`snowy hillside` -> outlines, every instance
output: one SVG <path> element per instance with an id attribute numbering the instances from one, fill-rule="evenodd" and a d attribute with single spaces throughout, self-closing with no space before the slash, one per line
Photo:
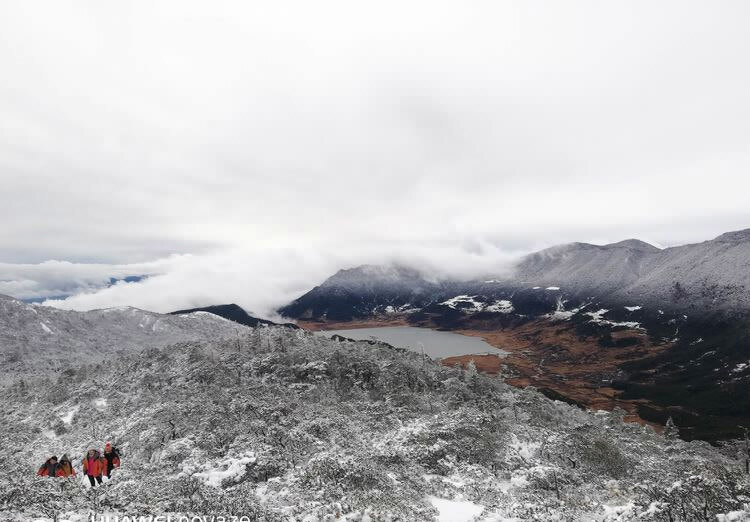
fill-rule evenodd
<path id="1" fill-rule="evenodd" d="M 744 504 L 750 502 L 750 483 L 734 446 L 719 450 L 701 442 L 686 443 L 637 424 L 622 424 L 621 413 L 587 412 L 546 398 L 532 389 L 520 390 L 472 370 L 446 367 L 418 355 L 381 344 L 331 340 L 297 329 L 261 326 L 230 342 L 190 343 L 113 357 L 106 364 L 71 367 L 42 379 L 18 378 L 1 390 L 5 399 L 1 425 L 0 521 L 37 517 L 69 519 L 104 513 L 234 515 L 262 521 L 527 521 L 531 520 L 670 521 L 716 520 L 719 513 L 740 519 Z M 53 480 L 33 476 L 38 466 L 50 454 L 70 453 L 80 473 L 80 456 L 88 447 L 101 447 L 107 439 L 121 449 L 123 465 L 104 486 L 90 491 L 81 480 Z"/>
<path id="2" fill-rule="evenodd" d="M 558 284 L 570 294 L 603 296 L 608 295 L 613 299 L 629 300 L 656 305 L 664 309 L 678 309 L 688 311 L 699 311 L 707 309 L 750 310 L 750 229 L 724 234 L 710 241 L 662 249 L 637 240 L 630 240 L 601 246 L 579 243 L 555 247 L 527 256 L 518 265 L 514 280 L 525 281 L 540 285 Z"/>
<path id="3" fill-rule="evenodd" d="M 184 341 L 232 338 L 244 332 L 246 327 L 206 312 L 200 312 L 181 315 L 165 315 L 128 307 L 97 310 L 81 312 L 62 310 L 50 307 L 30 305 L 10 297 L 0 295 L 0 360 L 4 369 L 25 370 L 34 369 L 45 370 L 52 366 L 74 361 L 97 360 L 106 355 L 121 351 L 140 350 L 150 347 L 158 347 Z"/>

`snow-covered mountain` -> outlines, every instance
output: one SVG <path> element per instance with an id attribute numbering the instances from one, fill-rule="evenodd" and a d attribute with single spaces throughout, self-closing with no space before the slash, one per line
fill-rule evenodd
<path id="1" fill-rule="evenodd" d="M 389 310 L 415 310 L 462 296 L 492 305 L 495 301 L 517 299 L 516 309 L 532 306 L 527 312 L 547 313 L 557 308 L 558 298 L 572 305 L 597 300 L 608 305 L 639 306 L 649 305 L 660 310 L 688 313 L 707 310 L 750 311 L 750 229 L 724 234 L 710 241 L 663 249 L 635 239 L 604 245 L 574 243 L 549 248 L 526 256 L 520 260 L 511 276 L 487 277 L 469 281 L 432 280 L 415 269 L 399 266 L 363 266 L 341 271 L 279 311 L 282 315 L 297 319 L 325 319 L 337 321 L 368 317 Z"/>
<path id="2" fill-rule="evenodd" d="M 525 257 L 518 265 L 514 279 L 542 286 L 556 285 L 573 295 L 609 296 L 609 299 L 657 305 L 662 308 L 688 311 L 703 310 L 707 308 L 727 310 L 750 310 L 750 229 L 740 231 L 727 233 L 709 241 L 662 249 L 634 239 L 601 246 L 579 243 L 550 248 Z"/>
<path id="3" fill-rule="evenodd" d="M 130 307 L 104 309 L 83 312 L 63 310 L 51 307 L 31 305 L 11 297 L 0 295 L 0 358 L 3 368 L 28 369 L 43 369 L 64 361 L 95 361 L 114 353 L 160 347 L 180 342 L 228 338 L 235 338 L 246 331 L 247 327 L 207 312 L 196 312 L 179 315 L 160 314 Z"/>
<path id="4" fill-rule="evenodd" d="M 430 359 L 380 343 L 333 340 L 298 329 L 261 326 L 232 341 L 182 344 L 149 351 L 116 355 L 106 364 L 68 367 L 47 379 L 17 379 L 2 386 L 3 406 L 0 415 L 0 521 L 99 520 L 103 513 L 145 519 L 255 520 L 262 522 L 363 522 L 367 521 L 462 522 L 579 521 L 629 522 L 747 521 L 750 486 L 736 444 L 721 450 L 701 442 L 687 443 L 676 438 L 677 427 L 658 434 L 649 426 L 622 423 L 623 412 L 586 411 L 543 396 L 533 389 L 521 390 L 471 368 L 446 367 Z M 103 485 L 91 490 L 81 472 L 81 457 L 88 448 L 99 448 L 109 440 L 121 451 L 122 464 Z M 48 456 L 68 453 L 79 474 L 75 479 L 51 479 L 34 474 Z"/>

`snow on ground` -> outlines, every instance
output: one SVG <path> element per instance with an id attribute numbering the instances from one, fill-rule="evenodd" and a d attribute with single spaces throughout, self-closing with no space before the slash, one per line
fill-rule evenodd
<path id="1" fill-rule="evenodd" d="M 42 433 L 45 437 L 52 440 L 53 439 L 58 438 L 53 430 L 43 430 Z"/>
<path id="2" fill-rule="evenodd" d="M 735 368 L 730 371 L 733 373 L 739 373 L 750 367 L 750 361 L 747 363 L 739 363 Z"/>
<path id="3" fill-rule="evenodd" d="M 523 441 L 519 439 L 513 434 L 512 440 L 509 444 L 509 447 L 513 449 L 517 454 L 523 458 L 528 461 L 532 459 L 541 445 L 542 444 L 538 442 L 528 441 Z"/>
<path id="4" fill-rule="evenodd" d="M 395 308 L 393 305 L 387 305 L 382 311 L 387 314 L 406 313 L 414 312 L 419 310 L 419 307 L 414 307 L 411 303 L 407 303 Z M 377 310 L 373 310 L 374 312 Z"/>
<path id="5" fill-rule="evenodd" d="M 585 315 L 587 315 L 591 317 L 591 321 L 596 322 L 605 322 L 604 318 L 603 320 L 603 315 L 607 313 L 610 310 L 606 309 L 600 309 L 594 312 L 586 312 Z"/>
<path id="6" fill-rule="evenodd" d="M 42 328 L 45 332 L 49 334 L 53 334 L 54 333 L 44 322 L 40 322 L 40 324 Z"/>
<path id="7" fill-rule="evenodd" d="M 608 320 L 603 317 L 610 310 L 606 309 L 600 309 L 594 312 L 588 312 L 584 313 L 592 318 L 590 321 L 599 324 L 604 324 L 609 325 L 615 327 L 623 327 L 631 329 L 642 329 L 642 328 L 639 322 L 617 322 Z"/>
<path id="8" fill-rule="evenodd" d="M 484 311 L 502 313 L 510 313 L 514 311 L 513 303 L 508 300 L 497 300 L 491 304 L 488 304 L 477 300 L 477 296 L 459 295 L 438 304 L 445 305 L 451 308 L 460 310 L 466 312 L 477 312 Z"/>
<path id="9" fill-rule="evenodd" d="M 256 457 L 254 453 L 250 452 L 240 457 L 230 457 L 222 460 L 216 463 L 216 467 L 204 466 L 203 470 L 192 474 L 192 476 L 202 481 L 211 486 L 220 487 L 224 481 L 233 481 L 241 477 L 245 474 L 248 464 L 256 463 Z"/>
<path id="10" fill-rule="evenodd" d="M 460 500 L 450 500 L 431 496 L 427 499 L 439 511 L 438 522 L 469 522 L 482 513 L 484 507 L 468 501 Z"/>
<path id="11" fill-rule="evenodd" d="M 508 517 L 501 515 L 494 514 L 480 519 L 480 522 L 524 522 L 520 519 L 515 517 Z"/>
<path id="12" fill-rule="evenodd" d="M 74 407 L 67 412 L 67 413 L 60 415 L 62 422 L 68 425 L 70 425 L 75 415 L 78 411 L 79 410 L 79 406 L 74 406 Z"/>
<path id="13" fill-rule="evenodd" d="M 96 408 L 101 410 L 106 408 L 107 406 L 107 399 L 105 398 L 98 398 L 93 401 L 93 404 Z"/>
<path id="14" fill-rule="evenodd" d="M 546 288 L 546 290 L 555 291 L 561 290 L 560 289 L 560 287 L 556 286 L 550 286 Z"/>
<path id="15" fill-rule="evenodd" d="M 580 310 L 577 308 L 568 311 L 564 310 L 557 310 L 547 315 L 551 319 L 554 321 L 569 320 L 573 315 Z"/>
<path id="16" fill-rule="evenodd" d="M 547 314 L 547 317 L 553 320 L 553 321 L 568 320 L 576 313 L 580 311 L 586 305 L 566 311 L 564 307 L 566 301 L 562 299 L 562 297 L 558 295 L 556 309 L 553 313 Z"/>
<path id="17" fill-rule="evenodd" d="M 622 505 L 603 505 L 602 508 L 604 512 L 601 520 L 605 522 L 614 522 L 627 519 L 630 519 L 630 515 L 632 515 L 635 509 L 635 505 L 632 501 Z"/>
<path id="18" fill-rule="evenodd" d="M 508 300 L 499 300 L 494 303 L 486 307 L 483 311 L 493 312 L 506 313 L 510 313 L 514 311 L 514 308 L 512 302 Z"/>
<path id="19" fill-rule="evenodd" d="M 459 295 L 440 303 L 454 309 L 460 309 L 466 311 L 480 311 L 483 307 L 484 304 L 474 299 L 478 296 Z"/>
<path id="20" fill-rule="evenodd" d="M 606 321 L 606 323 L 614 327 L 623 327 L 631 329 L 642 329 L 641 323 L 633 321 L 631 322 L 628 321 L 624 322 L 620 322 Z"/>
<path id="21" fill-rule="evenodd" d="M 634 311 L 642 309 L 642 307 L 638 305 L 634 305 L 636 306 L 625 306 L 624 308 L 629 311 Z"/>
<path id="22" fill-rule="evenodd" d="M 725 514 L 718 514 L 717 517 L 718 522 L 746 522 L 750 521 L 750 504 L 746 504 L 743 510 L 732 511 Z"/>

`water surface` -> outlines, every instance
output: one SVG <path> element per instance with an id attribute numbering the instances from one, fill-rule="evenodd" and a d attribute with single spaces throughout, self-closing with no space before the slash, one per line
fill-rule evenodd
<path id="1" fill-rule="evenodd" d="M 481 338 L 459 334 L 453 332 L 439 331 L 426 328 L 399 326 L 392 327 L 381 327 L 320 331 L 319 333 L 329 337 L 335 334 L 357 340 L 379 340 L 397 347 L 405 348 L 420 353 L 423 352 L 433 358 L 440 358 L 463 355 L 490 354 L 504 356 L 507 352 L 492 346 Z"/>

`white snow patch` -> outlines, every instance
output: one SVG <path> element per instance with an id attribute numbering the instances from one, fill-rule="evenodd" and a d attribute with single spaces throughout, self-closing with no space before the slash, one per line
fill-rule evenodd
<path id="1" fill-rule="evenodd" d="M 642 329 L 642 328 L 639 322 L 617 322 L 608 320 L 603 318 L 603 315 L 610 310 L 605 309 L 601 309 L 594 312 L 588 312 L 584 313 L 592 318 L 590 321 L 599 324 L 603 324 L 608 325 L 614 327 L 623 327 L 631 329 Z"/>
<path id="2" fill-rule="evenodd" d="M 203 471 L 194 473 L 193 476 L 211 486 L 220 487 L 224 481 L 233 481 L 240 478 L 245 474 L 247 465 L 256 462 L 256 457 L 254 453 L 250 452 L 242 456 L 234 458 L 230 457 L 222 460 L 217 463 L 216 467 L 211 467 L 205 466 Z"/>
<path id="3" fill-rule="evenodd" d="M 198 311 L 185 314 L 181 314 L 179 317 L 194 319 L 201 319 L 206 318 L 219 321 L 232 323 L 233 321 L 207 311 Z"/>
<path id="4" fill-rule="evenodd" d="M 93 401 L 93 405 L 98 409 L 103 409 L 107 407 L 107 399 L 105 398 L 98 398 Z"/>
<path id="5" fill-rule="evenodd" d="M 478 311 L 482 309 L 483 305 L 484 304 L 474 299 L 477 296 L 459 295 L 438 304 L 446 305 L 451 308 L 456 309 L 460 308 L 461 310 L 468 311 Z M 465 306 L 459 306 L 459 304 L 463 305 Z"/>
<path id="6" fill-rule="evenodd" d="M 438 522 L 469 522 L 477 516 L 481 514 L 485 507 L 469 501 L 461 500 L 450 500 L 431 496 L 427 499 L 439 511 Z"/>
<path id="7" fill-rule="evenodd" d="M 561 290 L 560 289 L 560 287 L 554 286 L 550 286 L 546 288 L 546 290 L 555 291 Z"/>
<path id="8" fill-rule="evenodd" d="M 620 322 L 606 321 L 606 323 L 612 326 L 619 327 L 623 327 L 631 329 L 642 329 L 642 328 L 639 322 Z"/>
<path id="9" fill-rule="evenodd" d="M 45 437 L 52 440 L 57 438 L 55 432 L 52 430 L 48 430 L 50 429 L 46 430 L 43 430 L 42 433 Z"/>
<path id="10" fill-rule="evenodd" d="M 541 288 L 540 286 L 536 286 L 532 287 L 532 289 L 537 290 Z"/>
<path id="11" fill-rule="evenodd" d="M 603 512 L 604 519 L 600 519 L 606 522 L 615 522 L 623 520 L 630 520 L 632 515 L 634 514 L 635 504 L 631 501 L 623 505 L 602 505 Z"/>
<path id="12" fill-rule="evenodd" d="M 735 368 L 731 370 L 731 373 L 738 373 L 743 371 L 750 367 L 750 361 L 747 363 L 739 363 Z"/>
<path id="13" fill-rule="evenodd" d="M 517 454 L 529 462 L 532 459 L 541 445 L 539 442 L 527 441 L 522 441 L 513 435 L 512 441 L 509 445 Z"/>
<path id="14" fill-rule="evenodd" d="M 514 309 L 512 302 L 508 300 L 497 300 L 490 304 L 484 303 L 477 300 L 477 296 L 459 295 L 442 302 L 438 304 L 449 306 L 451 308 L 460 310 L 466 312 L 474 313 L 482 311 L 505 313 L 511 313 Z"/>
<path id="15" fill-rule="evenodd" d="M 624 308 L 629 311 L 634 311 L 642 309 L 642 306 L 637 305 L 635 306 L 625 306 Z"/>
<path id="16" fill-rule="evenodd" d="M 580 311 L 584 307 L 580 307 L 569 310 L 565 310 L 564 306 L 566 301 L 562 299 L 559 295 L 557 299 L 556 310 L 546 316 L 554 321 L 568 320 L 576 313 Z"/>
<path id="17" fill-rule="evenodd" d="M 732 511 L 725 514 L 720 514 L 716 515 L 718 522 L 745 522 L 750 521 L 750 504 L 746 504 L 742 510 Z"/>
<path id="18" fill-rule="evenodd" d="M 45 332 L 49 334 L 53 334 L 54 333 L 44 322 L 40 322 L 40 324 L 42 328 Z"/>
<path id="19" fill-rule="evenodd" d="M 594 322 L 607 322 L 603 319 L 603 315 L 609 311 L 608 309 L 600 309 L 594 312 L 586 312 L 585 315 L 587 315 L 591 317 L 591 321 Z"/>
<path id="20" fill-rule="evenodd" d="M 73 408 L 66 413 L 62 415 L 60 415 L 61 421 L 69 426 L 72 422 L 73 418 L 78 411 L 79 410 L 79 406 L 74 406 Z"/>
<path id="21" fill-rule="evenodd" d="M 486 307 L 484 310 L 489 312 L 510 313 L 514 311 L 514 308 L 512 302 L 508 300 L 498 300 L 492 304 Z"/>

